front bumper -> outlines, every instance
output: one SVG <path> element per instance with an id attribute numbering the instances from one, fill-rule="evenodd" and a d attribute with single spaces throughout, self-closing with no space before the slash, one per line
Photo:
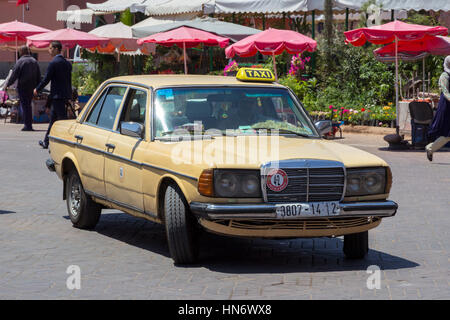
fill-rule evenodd
<path id="1" fill-rule="evenodd" d="M 216 204 L 208 203 L 190 202 L 190 210 L 198 217 L 210 220 L 221 219 L 276 219 L 276 203 L 238 204 Z M 341 214 L 337 216 L 332 216 L 333 218 L 348 217 L 390 217 L 395 215 L 398 207 L 397 203 L 387 200 L 385 201 L 355 202 L 349 203 L 340 203 Z M 301 217 L 298 219 L 321 218 L 329 218 L 327 217 L 313 217 Z"/>

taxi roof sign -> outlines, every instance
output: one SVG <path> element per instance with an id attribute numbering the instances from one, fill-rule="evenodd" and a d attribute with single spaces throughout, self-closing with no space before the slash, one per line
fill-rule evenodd
<path id="1" fill-rule="evenodd" d="M 267 82 L 275 82 L 275 77 L 274 73 L 270 70 L 269 69 L 257 68 L 240 68 L 236 76 L 237 79 L 241 81 Z"/>

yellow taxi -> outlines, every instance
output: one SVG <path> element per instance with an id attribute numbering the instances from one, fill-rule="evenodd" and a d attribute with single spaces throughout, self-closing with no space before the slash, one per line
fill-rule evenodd
<path id="1" fill-rule="evenodd" d="M 76 120 L 57 121 L 50 130 L 50 157 L 46 166 L 63 180 L 63 194 L 72 224 L 78 228 L 95 228 L 103 208 L 114 208 L 134 216 L 164 224 L 171 256 L 176 264 L 194 263 L 198 256 L 197 236 L 203 230 L 226 236 L 270 238 L 333 237 L 344 236 L 344 254 L 350 258 L 362 258 L 368 253 L 368 230 L 377 227 L 383 218 L 395 215 L 398 205 L 388 199 L 392 181 L 391 170 L 385 161 L 364 151 L 320 138 L 329 128 L 329 121 L 313 123 L 301 103 L 291 90 L 275 82 L 272 72 L 241 69 L 236 77 L 193 75 L 152 75 L 117 77 L 104 82 L 96 91 Z"/>

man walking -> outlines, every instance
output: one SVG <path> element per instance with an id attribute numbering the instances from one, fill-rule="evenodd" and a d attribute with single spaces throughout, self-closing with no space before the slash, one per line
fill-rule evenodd
<path id="1" fill-rule="evenodd" d="M 28 46 L 23 46 L 19 48 L 19 53 L 20 57 L 17 61 L 14 67 L 11 75 L 6 84 L 6 88 L 11 85 L 17 80 L 18 80 L 17 90 L 19 95 L 20 107 L 22 111 L 24 126 L 21 131 L 33 131 L 32 124 L 32 106 L 31 106 L 33 95 L 33 90 L 40 81 L 41 79 L 41 75 L 38 63 L 31 55 Z"/>
<path id="2" fill-rule="evenodd" d="M 67 119 L 66 101 L 70 99 L 72 95 L 71 77 L 72 67 L 70 63 L 61 55 L 62 47 L 61 43 L 58 41 L 54 41 L 50 43 L 49 52 L 53 58 L 48 67 L 45 77 L 39 84 L 34 91 L 35 96 L 51 81 L 51 86 L 49 98 L 51 100 L 50 121 L 48 129 L 44 139 L 39 141 L 39 145 L 46 149 L 48 148 L 49 140 L 48 136 L 54 121 Z"/>

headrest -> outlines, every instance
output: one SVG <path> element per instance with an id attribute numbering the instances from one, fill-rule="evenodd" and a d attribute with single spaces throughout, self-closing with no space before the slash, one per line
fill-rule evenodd
<path id="1" fill-rule="evenodd" d="M 131 109 L 130 107 L 129 119 L 130 121 L 137 122 L 141 122 L 140 109 L 140 104 L 136 101 L 138 100 L 134 100 Z"/>
<path id="2" fill-rule="evenodd" d="M 227 95 L 223 94 L 212 94 L 207 97 L 208 102 L 228 102 L 237 100 L 237 99 L 236 95 L 232 95 L 228 94 Z"/>
<path id="3" fill-rule="evenodd" d="M 211 104 L 207 101 L 187 101 L 186 106 L 186 111 L 185 113 L 187 117 L 191 120 L 200 120 L 206 117 L 210 117 L 212 112 Z"/>

